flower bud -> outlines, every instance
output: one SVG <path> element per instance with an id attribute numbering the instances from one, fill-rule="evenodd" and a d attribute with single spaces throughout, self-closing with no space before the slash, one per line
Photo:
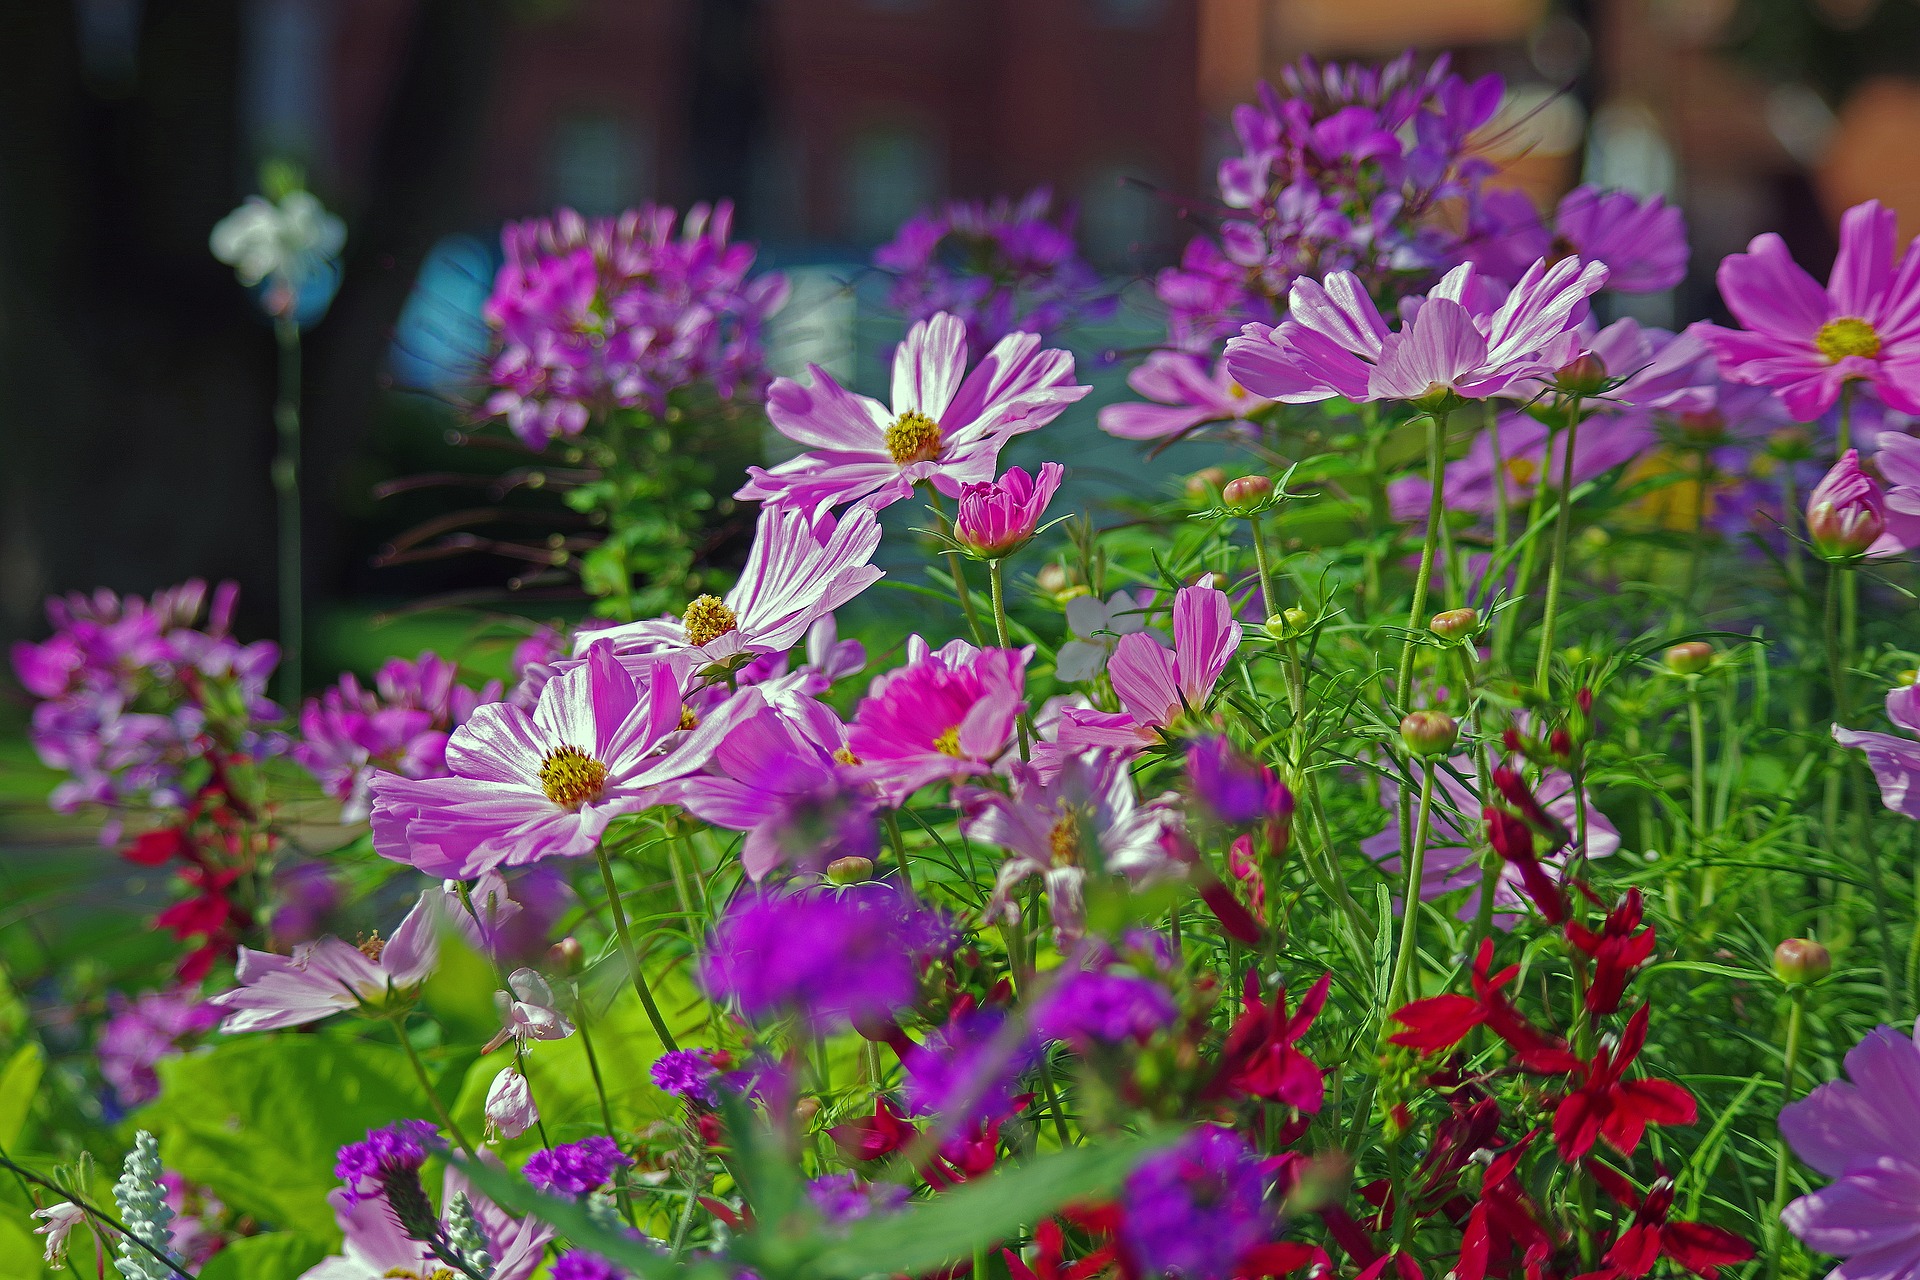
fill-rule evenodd
<path id="1" fill-rule="evenodd" d="M 509 1139 L 516 1138 L 526 1131 L 538 1118 L 537 1110 L 525 1077 L 513 1067 L 507 1067 L 496 1076 L 485 1101 L 485 1121 L 488 1132 Z"/>
<path id="2" fill-rule="evenodd" d="M 1886 530 L 1885 500 L 1878 486 L 1859 468 L 1857 451 L 1850 449 L 1840 458 L 1811 493 L 1806 513 L 1807 530 L 1817 552 L 1830 561 L 1852 560 L 1864 555 Z"/>
<path id="3" fill-rule="evenodd" d="M 549 970 L 564 975 L 577 974 L 584 964 L 584 949 L 578 939 L 570 935 L 554 943 L 549 949 L 547 955 L 547 966 Z"/>
<path id="4" fill-rule="evenodd" d="M 875 865 L 871 858 L 853 855 L 840 857 L 828 863 L 825 869 L 827 881 L 837 885 L 845 885 L 865 882 L 873 878 Z"/>
<path id="5" fill-rule="evenodd" d="M 1426 757 L 1443 756 L 1452 750 L 1458 738 L 1458 724 L 1452 716 L 1444 712 L 1427 710 L 1410 713 L 1401 721 L 1401 736 L 1408 750 L 1417 756 Z"/>
<path id="6" fill-rule="evenodd" d="M 1265 625 L 1270 637 L 1278 641 L 1285 641 L 1299 637 L 1311 624 L 1314 618 L 1305 609 L 1295 606 L 1269 617 Z"/>
<path id="7" fill-rule="evenodd" d="M 1662 658 L 1668 670 L 1677 675 L 1690 676 L 1699 674 L 1709 667 L 1715 655 L 1714 645 L 1704 641 L 1692 641 L 1674 645 L 1666 650 Z"/>
<path id="8" fill-rule="evenodd" d="M 799 1098 L 794 1102 L 793 1114 L 798 1128 L 803 1132 L 810 1130 L 821 1109 L 820 1100 L 816 1097 L 808 1095 Z"/>
<path id="9" fill-rule="evenodd" d="M 1037 478 L 1015 466 L 994 482 L 966 484 L 960 495 L 953 528 L 954 539 L 971 554 L 982 559 L 999 559 L 1016 551 L 1034 536 L 1045 510 L 1063 479 L 1063 467 L 1057 463 L 1043 463 Z"/>
<path id="10" fill-rule="evenodd" d="M 1227 509 L 1238 513 L 1246 513 L 1261 505 L 1273 492 L 1273 482 L 1263 475 L 1250 475 L 1237 478 L 1226 483 L 1221 492 L 1222 500 Z"/>
<path id="11" fill-rule="evenodd" d="M 1049 594 L 1057 595 L 1066 590 L 1071 584 L 1070 575 L 1064 566 L 1054 561 L 1040 567 L 1036 575 L 1036 581 L 1039 588 Z"/>
<path id="12" fill-rule="evenodd" d="M 1479 620 L 1476 611 L 1470 608 L 1457 608 L 1435 614 L 1430 621 L 1430 631 L 1446 640 L 1457 640 L 1472 636 L 1478 630 Z"/>
<path id="13" fill-rule="evenodd" d="M 1556 378 L 1556 387 L 1567 394 L 1585 396 L 1597 395 L 1607 389 L 1609 379 L 1605 363 L 1596 355 L 1590 352 L 1582 355 L 1558 371 Z"/>
<path id="14" fill-rule="evenodd" d="M 1832 963 L 1830 951 L 1819 942 L 1803 938 L 1789 938 L 1774 948 L 1773 967 L 1776 976 L 1785 984 L 1791 986 L 1818 982 L 1831 972 Z"/>
<path id="15" fill-rule="evenodd" d="M 1184 484 L 1185 494 L 1189 500 L 1198 504 L 1211 504 L 1215 497 L 1226 484 L 1228 479 L 1224 470 L 1218 467 L 1206 467 L 1188 476 Z"/>

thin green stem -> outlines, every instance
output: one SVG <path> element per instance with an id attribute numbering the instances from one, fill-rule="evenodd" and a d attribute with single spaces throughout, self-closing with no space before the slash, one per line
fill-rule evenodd
<path id="1" fill-rule="evenodd" d="M 600 1110 L 606 1135 L 617 1143 L 618 1136 L 602 1074 L 588 1024 L 590 1020 L 585 1016 L 576 998 L 576 1023 Z M 637 1225 L 625 1165 L 617 1169 L 616 1184 L 617 1197 L 622 1214 L 631 1225 Z"/>
<path id="2" fill-rule="evenodd" d="M 1003 578 L 1003 559 L 995 558 L 988 561 L 992 607 L 998 641 L 1001 648 L 1006 649 L 1012 648 L 1008 618 L 1005 605 Z M 1020 757 L 1023 761 L 1030 760 L 1031 742 L 1027 717 L 1024 712 L 1016 719 Z"/>
<path id="3" fill-rule="evenodd" d="M 303 582 L 302 519 L 300 495 L 301 374 L 301 343 L 298 323 L 290 316 L 277 318 L 274 326 L 279 355 L 275 415 L 277 450 L 270 472 L 276 493 L 278 528 L 278 593 L 281 653 L 280 674 L 283 704 L 297 710 L 303 690 Z"/>
<path id="4" fill-rule="evenodd" d="M 1773 1197 L 1767 1219 L 1772 1245 L 1768 1250 L 1768 1275 L 1779 1277 L 1781 1256 L 1785 1246 L 1782 1214 L 1787 1202 L 1792 1153 L 1785 1135 L 1777 1135 Z M 1802 984 L 1790 989 L 1790 1004 L 1784 1050 L 1781 1102 L 1782 1109 L 1793 1101 L 1806 991 Z"/>
<path id="5" fill-rule="evenodd" d="M 1441 410 L 1428 414 L 1427 444 L 1430 502 L 1415 587 L 1399 664 L 1394 696 L 1401 707 L 1410 709 L 1412 705 L 1411 686 L 1417 635 L 1424 622 L 1441 521 L 1444 517 L 1444 445 L 1447 414 Z"/>
<path id="6" fill-rule="evenodd" d="M 633 984 L 656 1034 L 667 1051 L 676 1051 L 678 1046 L 647 984 L 629 928 L 623 903 L 606 849 L 603 844 L 595 850 L 619 944 L 630 969 Z"/>
<path id="7" fill-rule="evenodd" d="M 18 1178 L 56 1194 L 91 1218 L 96 1220 L 135 1244 L 183 1280 L 194 1280 L 193 1275 L 167 1254 L 153 1246 L 131 1231 L 115 1217 L 57 1184 L 17 1164 L 9 1157 L 0 1152 L 0 1165 Z"/>
<path id="8" fill-rule="evenodd" d="M 1407 1003 L 1406 988 L 1411 981 L 1417 991 L 1418 981 L 1414 974 L 1414 959 L 1417 942 L 1425 859 L 1429 838 L 1435 763 L 1431 756 L 1422 759 L 1423 772 L 1414 842 L 1405 868 L 1406 880 L 1401 936 L 1389 984 L 1387 1008 L 1389 1012 Z"/>
<path id="9" fill-rule="evenodd" d="M 433 1110 L 448 1133 L 466 1156 L 476 1158 L 475 1149 L 458 1126 L 441 1100 L 423 1061 L 414 1047 L 407 1032 L 405 1014 L 395 1018 L 396 1037 L 405 1052 Z"/>
<path id="10" fill-rule="evenodd" d="M 1542 627 L 1540 646 L 1535 675 L 1535 686 L 1542 696 L 1547 695 L 1565 569 L 1566 551 L 1571 520 L 1574 463 L 1579 423 L 1579 408 L 1577 398 L 1571 406 L 1566 430 L 1562 471 Z"/>

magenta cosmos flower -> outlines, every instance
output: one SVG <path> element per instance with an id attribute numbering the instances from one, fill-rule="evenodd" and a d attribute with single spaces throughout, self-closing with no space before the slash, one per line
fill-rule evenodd
<path id="1" fill-rule="evenodd" d="M 987 772 L 1011 744 L 1023 702 L 1025 670 L 1032 649 L 979 649 L 958 639 L 931 653 L 917 635 L 909 640 L 907 665 L 875 678 L 849 729 L 847 745 L 863 779 L 874 785 L 887 802 L 898 804 L 915 791 L 940 779 Z"/>
<path id="2" fill-rule="evenodd" d="M 1690 254 L 1684 215 L 1658 194 L 1644 200 L 1630 193 L 1580 186 L 1562 196 L 1551 220 L 1542 220 L 1526 193 L 1506 187 L 1482 191 L 1474 232 L 1463 254 L 1492 276 L 1509 280 L 1518 278 L 1532 261 L 1574 256 L 1608 266 L 1607 288 L 1620 292 L 1645 293 L 1674 288 L 1685 276 Z"/>
<path id="3" fill-rule="evenodd" d="M 1121 403 L 1103 407 L 1099 413 L 1099 427 L 1108 434 L 1128 440 L 1172 440 L 1209 423 L 1223 423 L 1244 433 L 1246 419 L 1270 406 L 1272 401 L 1252 394 L 1234 380 L 1223 357 L 1210 370 L 1202 359 L 1186 352 L 1156 351 L 1128 375 L 1128 386 L 1152 403 Z"/>
<path id="4" fill-rule="evenodd" d="M 1879 542 L 1869 551 L 1870 555 L 1892 554 L 1898 551 L 1920 548 L 1920 438 L 1883 431 L 1874 461 L 1886 483 L 1885 498 L 1886 531 Z"/>
<path id="5" fill-rule="evenodd" d="M 1012 437 L 1044 426 L 1092 388 L 1073 384 L 1073 359 L 1066 351 L 1040 349 L 1037 335 L 1014 332 L 997 343 L 970 375 L 967 370 L 965 325 L 956 316 L 944 313 L 914 325 L 894 355 L 891 407 L 847 390 L 817 366 L 810 366 L 811 385 L 783 378 L 769 388 L 767 410 L 770 421 L 784 435 L 813 451 L 771 469 L 749 468 L 750 481 L 735 497 L 797 506 L 813 516 L 844 503 L 864 500 L 877 509 L 906 497 L 918 482 L 927 481 L 951 497 L 965 484 L 992 480 L 1000 448 Z"/>
<path id="6" fill-rule="evenodd" d="M 1017 920 L 1020 912 L 1013 893 L 1030 877 L 1042 878 L 1056 931 L 1064 938 L 1078 937 L 1084 929 L 1084 884 L 1091 871 L 1126 876 L 1136 887 L 1178 872 L 1180 865 L 1168 854 L 1163 836 L 1180 828 L 1180 813 L 1171 796 L 1143 806 L 1136 797 L 1125 752 L 1095 750 L 1068 757 L 1049 778 L 1033 766 L 1017 763 L 1011 767 L 1012 786 L 1008 792 L 968 787 L 959 796 L 967 839 L 1001 847 L 1010 855 L 998 874 L 987 916 Z"/>
<path id="7" fill-rule="evenodd" d="M 1358 278 L 1348 272 L 1330 272 L 1324 286 L 1306 277 L 1293 283 L 1288 318 L 1276 327 L 1250 323 L 1227 347 L 1228 371 L 1249 391 L 1290 404 L 1330 399 L 1427 401 L 1447 392 L 1471 400 L 1499 395 L 1519 380 L 1551 374 L 1577 356 L 1580 342 L 1573 331 L 1585 316 L 1587 299 L 1607 281 L 1607 267 L 1570 257 L 1551 266 L 1536 260 L 1495 309 L 1482 309 L 1484 286 L 1469 263 L 1452 269 L 1426 297 L 1411 305 L 1404 328 L 1392 331 Z"/>
<path id="8" fill-rule="evenodd" d="M 1886 713 L 1892 722 L 1916 738 L 1905 738 L 1877 732 L 1853 730 L 1836 724 L 1832 729 L 1834 739 L 1844 747 L 1863 750 L 1880 788 L 1883 804 L 1892 811 L 1920 821 L 1920 741 L 1914 740 L 1920 737 L 1920 686 L 1910 685 L 1894 688 L 1886 696 Z"/>
<path id="9" fill-rule="evenodd" d="M 1773 388 L 1796 419 L 1812 422 L 1833 407 L 1847 382 L 1867 381 L 1886 404 L 1905 413 L 1920 413 L 1920 255 L 1911 248 L 1896 261 L 1896 214 L 1873 200 L 1849 209 L 1841 221 L 1839 252 L 1825 289 L 1793 261 L 1783 239 L 1771 232 L 1754 238 L 1745 253 L 1729 255 L 1719 266 L 1719 291 L 1743 329 L 1712 328 L 1708 331 L 1729 381 Z"/>
<path id="10" fill-rule="evenodd" d="M 1920 1270 L 1920 1125 L 1920 1042 L 1883 1024 L 1846 1055 L 1847 1080 L 1830 1081 L 1780 1112 L 1780 1131 L 1803 1162 L 1836 1181 L 1789 1204 L 1782 1215 L 1787 1228 L 1811 1249 L 1846 1259 L 1828 1280 L 1906 1280 Z"/>
<path id="11" fill-rule="evenodd" d="M 576 644 L 581 653 L 591 644 L 612 643 L 619 658 L 632 669 L 654 655 L 671 655 L 682 667 L 733 666 L 752 656 L 788 652 L 813 625 L 885 575 L 869 563 L 881 539 L 881 529 L 871 509 L 854 509 L 836 524 L 830 515 L 815 523 L 795 507 L 767 507 L 760 513 L 754 540 L 740 578 L 724 598 L 704 594 L 689 604 L 683 617 L 646 620 L 584 633 Z"/>
<path id="12" fill-rule="evenodd" d="M 295 948 L 290 957 L 240 948 L 236 972 L 239 987 L 211 998 L 208 1003 L 227 1012 L 220 1029 L 225 1033 L 273 1030 L 307 1024 L 341 1012 L 382 1008 L 395 999 L 407 999 L 434 970 L 437 963 L 437 935 L 447 894 L 438 889 L 425 891 L 389 939 L 382 941 L 376 936 L 356 947 L 330 935 Z"/>
<path id="13" fill-rule="evenodd" d="M 1860 469 L 1857 450 L 1847 449 L 1810 493 L 1805 515 L 1808 532 L 1816 550 L 1827 559 L 1842 560 L 1855 559 L 1880 545 L 1887 531 L 1885 498 L 1877 484 Z"/>
<path id="14" fill-rule="evenodd" d="M 1202 711 L 1243 633 L 1225 593 L 1211 586 L 1192 586 L 1177 592 L 1173 608 L 1174 645 L 1169 651 L 1154 637 L 1140 631 L 1119 637 L 1108 664 L 1108 676 L 1124 711 L 1113 714 L 1070 707 L 1063 711 L 1058 740 L 1061 746 L 1108 746 L 1138 748 Z"/>
<path id="15" fill-rule="evenodd" d="M 481 707 L 451 737 L 446 748 L 450 777 L 416 780 L 382 772 L 372 781 L 372 833 L 377 852 L 431 874 L 466 880 L 492 868 L 528 864 L 548 857 L 590 855 L 611 820 L 654 804 L 651 788 L 699 768 L 728 730 L 730 715 L 714 714 L 677 742 L 684 710 L 680 681 L 668 660 L 655 661 L 634 678 L 616 659 L 610 643 L 592 645 L 582 664 L 547 681 L 531 716 L 506 702 Z M 742 715 L 761 703 L 751 690 L 729 706 Z"/>
<path id="16" fill-rule="evenodd" d="M 1043 463 L 1037 478 L 1014 466 L 996 481 L 966 485 L 960 494 L 953 532 L 955 540 L 972 555 L 984 559 L 999 559 L 1020 548 L 1035 535 L 1044 512 L 1061 483 L 1064 472 L 1060 463 Z"/>

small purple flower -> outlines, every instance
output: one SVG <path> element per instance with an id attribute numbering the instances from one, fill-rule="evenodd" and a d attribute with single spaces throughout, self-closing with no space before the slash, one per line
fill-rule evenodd
<path id="1" fill-rule="evenodd" d="M 1837 725 L 1832 726 L 1833 738 L 1844 748 L 1863 750 L 1880 789 L 1883 805 L 1890 810 L 1920 821 L 1920 742 L 1914 739 L 1920 736 L 1920 686 L 1908 685 L 1889 690 L 1885 702 L 1888 719 L 1915 737 L 1902 737 L 1871 731 L 1860 731 Z"/>
<path id="2" fill-rule="evenodd" d="M 1192 743 L 1186 757 L 1187 773 L 1193 796 L 1209 816 L 1223 825 L 1237 827 L 1291 816 L 1295 804 L 1291 792 L 1272 770 L 1242 756 L 1225 737 L 1211 736 Z"/>
<path id="3" fill-rule="evenodd" d="M 865 1181 L 850 1172 L 816 1178 L 806 1183 L 807 1194 L 814 1207 L 829 1224 L 840 1225 L 900 1209 L 910 1198 L 910 1190 L 905 1184 L 890 1182 L 875 1183 Z"/>
<path id="4" fill-rule="evenodd" d="M 1256 1155 L 1236 1133 L 1208 1125 L 1189 1134 L 1176 1148 L 1148 1159 L 1128 1177 L 1122 1201 L 1126 1210 L 1120 1238 L 1140 1273 L 1192 1280 L 1228 1280 L 1245 1253 L 1269 1239 L 1277 1223 L 1265 1200 L 1266 1180 Z"/>
<path id="5" fill-rule="evenodd" d="M 818 1033 L 836 1030 L 848 1024 L 884 1023 L 913 1000 L 916 989 L 915 955 L 910 944 L 920 910 L 889 886 L 874 884 L 843 889 L 742 895 L 718 923 L 709 941 L 701 972 L 706 989 L 717 999 L 734 999 L 749 1020 L 797 1015 Z"/>
<path id="6" fill-rule="evenodd" d="M 183 987 L 176 990 L 144 993 L 131 1002 L 117 992 L 109 995 L 109 1008 L 114 1012 L 101 1031 L 97 1048 L 102 1074 L 123 1107 L 134 1107 L 160 1096 L 160 1084 L 155 1067 L 160 1060 L 182 1053 L 182 1042 L 211 1030 L 221 1019 L 221 1010 L 203 1000 L 197 990 Z"/>
<path id="7" fill-rule="evenodd" d="M 1023 1074 L 1033 1065 L 1037 1052 L 1030 1035 L 1011 1038 L 1004 1010 L 990 1006 L 961 1013 L 904 1055 L 902 1063 L 906 1075 L 905 1098 L 914 1114 L 939 1114 L 959 1132 L 969 1131 L 978 1123 L 1006 1117 L 1015 1110 L 1015 1091 Z"/>
<path id="8" fill-rule="evenodd" d="M 445 1148 L 446 1144 L 434 1124 L 417 1120 L 406 1120 L 388 1127 L 369 1130 L 364 1141 L 349 1144 L 339 1149 L 334 1174 L 342 1181 L 349 1207 L 376 1195 L 387 1194 L 391 1200 L 395 1183 L 410 1179 L 417 1189 L 420 1171 L 431 1154 Z"/>
<path id="9" fill-rule="evenodd" d="M 552 1280 L 628 1280 L 629 1273 L 601 1257 L 581 1250 L 569 1250 L 557 1257 L 550 1274 Z"/>
<path id="10" fill-rule="evenodd" d="M 1035 1030 L 1042 1039 L 1065 1041 L 1084 1053 L 1092 1046 L 1143 1043 L 1157 1031 L 1174 1023 L 1178 1010 L 1164 985 L 1128 972 L 1081 969 L 1065 978 L 1034 1015 Z"/>
<path id="11" fill-rule="evenodd" d="M 650 1072 L 653 1082 L 666 1093 L 684 1098 L 690 1102 L 709 1107 L 716 1105 L 719 1101 L 715 1086 L 720 1071 L 703 1050 L 674 1050 L 663 1055 L 653 1063 Z"/>
<path id="12" fill-rule="evenodd" d="M 527 1159 L 522 1171 L 531 1185 L 540 1190 L 579 1198 L 607 1184 L 617 1168 L 629 1166 L 633 1163 L 610 1137 L 597 1135 L 574 1143 L 560 1145 L 536 1152 Z"/>

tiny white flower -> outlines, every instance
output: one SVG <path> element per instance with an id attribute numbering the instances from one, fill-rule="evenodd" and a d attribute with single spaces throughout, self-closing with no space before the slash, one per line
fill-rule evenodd
<path id="1" fill-rule="evenodd" d="M 31 1216 L 42 1220 L 44 1225 L 34 1229 L 34 1234 L 46 1235 L 44 1259 L 54 1269 L 62 1269 L 67 1258 L 70 1232 L 84 1220 L 84 1213 L 75 1203 L 63 1202 L 46 1208 L 33 1211 Z"/>
<path id="2" fill-rule="evenodd" d="M 261 196 L 252 196 L 215 226 L 210 237 L 210 248 L 217 260 L 234 267 L 241 284 L 251 287 L 271 277 L 294 293 L 303 281 L 324 263 L 340 254 L 346 236 L 344 221 L 328 211 L 314 195 L 301 189 L 286 194 L 277 205 Z"/>

